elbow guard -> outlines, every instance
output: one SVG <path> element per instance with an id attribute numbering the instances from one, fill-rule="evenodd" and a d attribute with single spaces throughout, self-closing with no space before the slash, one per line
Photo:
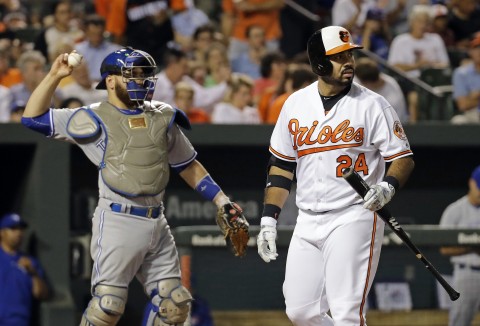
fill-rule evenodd
<path id="1" fill-rule="evenodd" d="M 297 163 L 296 162 L 286 161 L 278 158 L 272 155 L 269 160 L 267 168 L 267 172 L 269 171 L 271 166 L 275 166 L 287 171 L 294 173 L 295 172 Z"/>
<path id="2" fill-rule="evenodd" d="M 289 193 L 292 185 L 292 180 L 284 176 L 280 175 L 268 175 L 267 180 L 266 188 L 275 187 L 286 189 Z"/>

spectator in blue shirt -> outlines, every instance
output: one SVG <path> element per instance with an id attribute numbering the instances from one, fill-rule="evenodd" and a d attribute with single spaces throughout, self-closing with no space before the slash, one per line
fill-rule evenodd
<path id="1" fill-rule="evenodd" d="M 388 59 L 389 48 L 390 40 L 390 35 L 385 15 L 382 9 L 376 8 L 372 8 L 367 11 L 366 18 L 361 34 L 358 38 L 357 43 L 362 45 L 366 49 L 376 54 L 386 60 Z"/>
<path id="2" fill-rule="evenodd" d="M 0 221 L 0 325 L 5 326 L 26 326 L 30 325 L 30 321 L 32 309 L 32 304 L 34 299 L 40 300 L 48 298 L 48 288 L 44 278 L 44 272 L 39 263 L 36 259 L 21 252 L 20 248 L 22 244 L 27 223 L 21 219 L 19 215 L 14 213 L 10 213 L 3 216 Z"/>
<path id="3" fill-rule="evenodd" d="M 105 19 L 101 16 L 95 14 L 91 14 L 86 17 L 84 22 L 85 38 L 83 42 L 78 43 L 75 47 L 78 53 L 83 54 L 84 60 L 87 64 L 90 78 L 94 81 L 99 81 L 102 79 L 100 75 L 100 67 L 103 60 L 107 55 L 123 47 L 109 41 L 105 37 Z"/>
<path id="4" fill-rule="evenodd" d="M 23 82 L 14 85 L 10 87 L 12 95 L 12 110 L 23 109 L 25 106 L 33 91 L 44 77 L 46 76 L 45 67 L 47 63 L 45 58 L 39 51 L 33 50 L 29 50 L 22 54 L 17 61 L 17 66 L 20 70 L 22 76 Z M 56 90 L 50 107 L 58 107 L 63 99 L 63 96 L 60 90 Z"/>
<path id="5" fill-rule="evenodd" d="M 468 53 L 471 59 L 470 63 L 461 66 L 455 69 L 453 75 L 453 97 L 457 107 L 461 114 L 457 115 L 452 118 L 452 123 L 458 124 L 473 123 L 480 123 L 480 31 L 475 38 L 470 43 L 470 47 Z"/>
<path id="6" fill-rule="evenodd" d="M 261 26 L 257 25 L 252 25 L 247 28 L 246 34 L 248 43 L 248 51 L 241 54 L 237 57 L 231 61 L 232 72 L 242 73 L 247 75 L 251 78 L 255 80 L 261 77 L 260 72 L 260 63 L 262 58 L 267 52 L 266 40 L 265 35 L 265 30 Z"/>

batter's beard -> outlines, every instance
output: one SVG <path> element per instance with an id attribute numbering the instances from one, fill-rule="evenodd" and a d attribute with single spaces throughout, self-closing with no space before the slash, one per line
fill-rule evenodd
<path id="1" fill-rule="evenodd" d="M 335 78 L 334 77 L 330 75 L 331 76 L 321 76 L 320 78 L 327 84 L 332 85 L 338 87 L 346 87 L 350 85 L 353 81 L 353 75 L 352 78 L 345 79 Z"/>
<path id="2" fill-rule="evenodd" d="M 115 93 L 116 95 L 120 100 L 122 102 L 129 108 L 136 108 L 140 106 L 140 104 L 136 101 L 132 101 L 129 96 L 128 92 L 125 88 L 118 84 L 115 84 Z"/>

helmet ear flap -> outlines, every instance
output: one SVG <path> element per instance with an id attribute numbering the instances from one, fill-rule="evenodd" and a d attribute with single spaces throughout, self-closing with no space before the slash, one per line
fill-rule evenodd
<path id="1" fill-rule="evenodd" d="M 319 61 L 317 65 L 317 71 L 314 71 L 317 75 L 322 76 L 330 75 L 332 73 L 333 69 L 333 65 L 329 59 L 327 58 L 329 57 L 323 57 L 318 60 Z"/>
<path id="2" fill-rule="evenodd" d="M 321 30 L 317 30 L 309 39 L 307 45 L 307 51 L 312 71 L 319 76 L 323 76 L 331 74 L 333 68 L 332 64 L 326 55 L 325 47 L 323 41 Z"/>

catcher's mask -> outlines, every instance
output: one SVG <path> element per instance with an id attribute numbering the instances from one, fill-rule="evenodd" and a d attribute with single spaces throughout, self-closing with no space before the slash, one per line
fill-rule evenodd
<path id="1" fill-rule="evenodd" d="M 309 39 L 307 45 L 307 50 L 310 63 L 313 72 L 320 76 L 331 75 L 333 68 L 333 66 L 329 58 L 329 56 L 352 49 L 358 49 L 363 48 L 362 46 L 352 43 L 352 38 L 348 30 L 340 26 L 328 26 L 316 31 Z"/>
<path id="2" fill-rule="evenodd" d="M 129 96 L 132 101 L 136 101 L 138 105 L 142 105 L 144 100 L 151 100 L 155 87 L 157 78 L 155 76 L 157 66 L 153 58 L 147 53 L 143 51 L 133 49 L 128 47 L 116 51 L 108 55 L 103 61 L 100 70 L 102 79 L 95 89 L 106 89 L 106 77 L 109 75 L 119 75 L 123 77 Z"/>
<path id="3" fill-rule="evenodd" d="M 128 93 L 131 100 L 136 101 L 140 106 L 144 100 L 151 100 L 155 89 L 157 79 L 155 76 L 157 66 L 152 56 L 145 52 L 140 50 L 134 50 L 125 60 L 125 65 L 121 69 L 121 74 L 126 83 Z"/>

